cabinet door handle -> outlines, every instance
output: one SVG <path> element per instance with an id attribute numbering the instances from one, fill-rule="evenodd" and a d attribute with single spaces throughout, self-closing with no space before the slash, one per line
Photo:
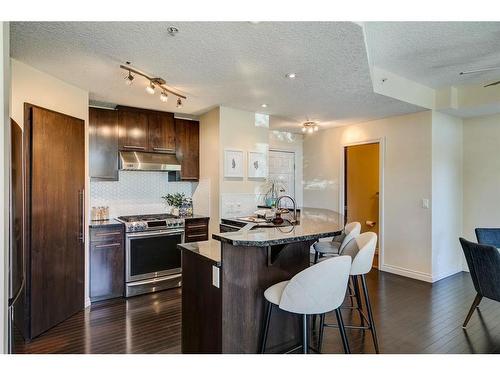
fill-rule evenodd
<path id="1" fill-rule="evenodd" d="M 110 232 L 100 233 L 96 234 L 96 237 L 105 237 L 110 236 L 119 235 L 122 233 L 118 231 L 116 232 Z"/>
<path id="2" fill-rule="evenodd" d="M 172 153 L 176 151 L 175 150 L 170 148 L 153 147 L 154 152 L 155 151 L 166 152 Z"/>
<path id="3" fill-rule="evenodd" d="M 98 248 L 99 248 L 116 247 L 121 246 L 121 243 L 110 243 L 112 244 L 107 244 L 95 245 L 96 250 Z"/>
<path id="4" fill-rule="evenodd" d="M 85 243 L 85 190 L 83 189 L 79 191 L 79 214 L 80 220 L 79 218 L 80 224 L 80 230 L 79 237 L 78 239 L 83 243 Z"/>
<path id="5" fill-rule="evenodd" d="M 142 146 L 134 146 L 126 145 L 122 147 L 125 147 L 123 148 L 136 149 L 143 150 L 146 148 Z"/>
<path id="6" fill-rule="evenodd" d="M 208 235 L 205 233 L 203 234 L 188 234 L 187 237 L 205 237 Z"/>
<path id="7" fill-rule="evenodd" d="M 196 225 L 192 225 L 188 224 L 186 227 L 187 229 L 202 228 L 206 228 L 207 226 L 206 224 Z"/>

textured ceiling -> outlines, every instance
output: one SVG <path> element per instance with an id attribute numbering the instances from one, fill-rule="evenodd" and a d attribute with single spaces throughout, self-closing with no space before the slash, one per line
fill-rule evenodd
<path id="1" fill-rule="evenodd" d="M 365 28 L 368 52 L 372 64 L 418 82 L 434 88 L 439 88 L 454 85 L 482 84 L 500 80 L 500 70 L 460 76 L 459 72 L 487 67 L 500 67 L 500 22 L 366 22 Z"/>
<path id="2" fill-rule="evenodd" d="M 307 119 L 320 121 L 327 127 L 423 110 L 418 107 L 373 93 L 362 29 L 358 24 L 346 22 L 264 22 L 256 24 L 248 22 L 174 22 L 129 22 L 41 23 L 11 22 L 11 56 L 66 81 L 89 91 L 91 100 L 175 111 L 174 99 L 166 105 L 160 102 L 158 96 L 148 96 L 144 90 L 146 82 L 138 77 L 131 87 L 124 86 L 124 72 L 118 68 L 118 64 L 128 61 L 141 70 L 165 78 L 168 84 L 186 93 L 188 100 L 181 111 L 192 114 L 199 114 L 216 105 L 221 105 L 282 116 L 298 123 Z M 169 25 L 175 25 L 180 31 L 174 38 L 165 31 Z M 297 72 L 297 77 L 294 81 L 283 77 L 289 72 Z M 262 103 L 268 103 L 268 109 L 261 109 Z"/>

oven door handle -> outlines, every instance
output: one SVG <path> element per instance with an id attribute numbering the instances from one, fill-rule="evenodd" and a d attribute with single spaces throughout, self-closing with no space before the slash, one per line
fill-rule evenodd
<path id="1" fill-rule="evenodd" d="M 126 234 L 127 238 L 140 238 L 145 237 L 162 236 L 166 236 L 182 234 L 184 233 L 184 230 L 178 230 L 174 231 L 162 231 L 148 232 L 132 233 L 128 233 Z"/>

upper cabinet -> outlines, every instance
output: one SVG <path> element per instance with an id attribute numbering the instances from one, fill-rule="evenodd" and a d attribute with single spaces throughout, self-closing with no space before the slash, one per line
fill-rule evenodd
<path id="1" fill-rule="evenodd" d="M 153 112 L 148 115 L 148 134 L 149 144 L 148 142 L 149 151 L 155 152 L 175 153 L 175 132 L 174 117 L 173 113 L 166 113 L 168 112 L 160 113 Z"/>
<path id="2" fill-rule="evenodd" d="M 119 108 L 118 112 L 119 132 L 119 145 L 120 149 L 125 150 L 148 151 L 148 115 L 146 112 L 125 108 Z"/>
<path id="3" fill-rule="evenodd" d="M 175 119 L 176 149 L 176 155 L 181 164 L 181 180 L 199 180 L 199 122 L 190 120 L 179 119 Z"/>
<path id="4" fill-rule="evenodd" d="M 90 149 L 89 172 L 92 180 L 101 180 L 118 181 L 118 113 L 116 110 L 104 109 L 89 107 L 89 128 L 90 140 L 89 145 Z"/>

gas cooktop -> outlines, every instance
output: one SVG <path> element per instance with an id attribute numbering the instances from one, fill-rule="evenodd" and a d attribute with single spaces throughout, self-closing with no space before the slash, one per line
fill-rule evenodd
<path id="1" fill-rule="evenodd" d="M 184 219 L 175 216 L 170 214 L 148 214 L 144 215 L 119 216 L 117 220 L 125 224 L 125 232 L 136 232 L 156 230 L 174 229 L 178 230 L 184 228 Z"/>

